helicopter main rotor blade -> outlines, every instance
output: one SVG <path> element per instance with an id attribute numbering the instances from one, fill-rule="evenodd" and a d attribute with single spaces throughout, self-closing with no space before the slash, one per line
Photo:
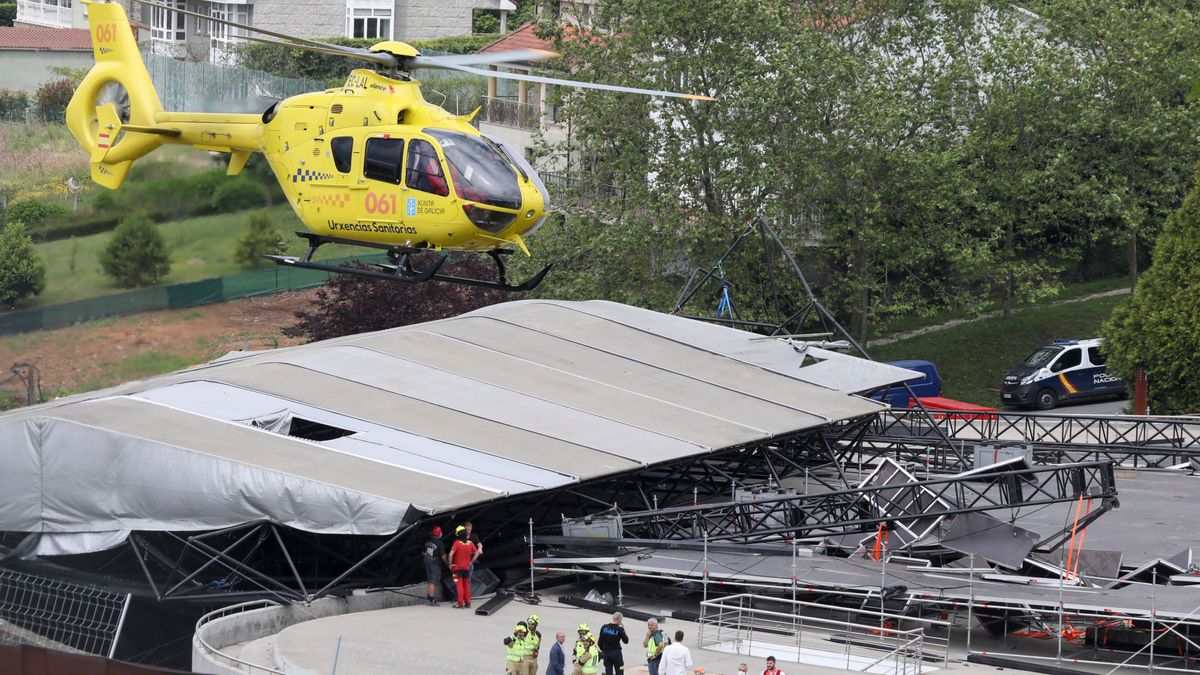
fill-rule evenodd
<path id="1" fill-rule="evenodd" d="M 715 98 L 706 95 L 692 94 L 646 89 L 545 77 L 500 71 L 484 70 L 462 65 L 445 65 L 446 68 L 487 77 L 550 84 L 571 87 L 586 88 L 644 95 L 687 99 L 692 100 L 715 100 Z"/>
<path id="2" fill-rule="evenodd" d="M 301 38 L 218 18 L 205 14 L 145 0 L 132 0 L 143 5 L 204 19 L 211 22 L 273 37 L 286 41 L 285 46 L 304 50 L 319 51 L 324 53 L 365 60 L 391 67 L 398 65 L 398 60 L 392 55 L 382 52 L 372 52 L 368 50 Z"/>
<path id="3" fill-rule="evenodd" d="M 349 55 L 335 48 L 323 47 L 285 42 L 278 40 L 272 40 L 250 36 L 238 36 L 239 39 L 281 47 L 297 49 L 336 56 L 346 56 L 374 62 L 388 67 L 394 64 L 394 59 L 390 54 L 382 52 L 371 52 L 367 55 Z M 331 47 L 340 47 L 335 44 Z"/>
<path id="4" fill-rule="evenodd" d="M 435 56 L 418 56 L 413 59 L 414 67 L 441 68 L 448 68 L 458 65 L 465 66 L 537 61 L 560 56 L 556 52 L 537 49 L 526 49 L 482 54 L 470 54 Z"/>

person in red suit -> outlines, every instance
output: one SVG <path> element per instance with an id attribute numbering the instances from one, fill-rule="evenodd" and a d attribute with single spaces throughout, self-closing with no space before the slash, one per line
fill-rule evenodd
<path id="1" fill-rule="evenodd" d="M 471 608 L 470 584 L 470 566 L 475 557 L 475 546 L 468 538 L 466 530 L 462 525 L 456 528 L 456 538 L 452 545 L 448 555 L 450 567 L 457 591 L 456 608 Z"/>

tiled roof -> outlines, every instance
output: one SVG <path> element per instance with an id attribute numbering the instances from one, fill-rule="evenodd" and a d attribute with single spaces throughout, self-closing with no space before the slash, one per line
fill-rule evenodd
<path id="1" fill-rule="evenodd" d="M 534 33 L 534 24 L 529 22 L 484 48 L 479 53 L 491 53 L 516 50 L 532 49 L 549 50 L 553 47 L 552 43 L 537 37 Z"/>
<path id="2" fill-rule="evenodd" d="M 91 51 L 92 47 L 90 33 L 88 29 L 31 27 L 0 27 L 0 49 L 25 49 L 63 51 Z"/>

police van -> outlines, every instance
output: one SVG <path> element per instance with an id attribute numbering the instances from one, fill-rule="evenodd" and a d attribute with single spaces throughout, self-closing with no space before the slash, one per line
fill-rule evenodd
<path id="1" fill-rule="evenodd" d="M 1052 409 L 1061 402 L 1108 397 L 1122 398 L 1127 394 L 1123 380 L 1108 373 L 1099 338 L 1079 340 L 1054 340 L 1051 344 L 1039 348 L 1006 375 L 1001 388 L 1002 403 L 1013 406 L 1031 406 L 1043 410 Z"/>

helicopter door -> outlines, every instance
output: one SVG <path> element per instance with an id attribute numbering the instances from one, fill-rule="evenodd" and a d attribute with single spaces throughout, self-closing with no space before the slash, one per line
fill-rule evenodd
<path id="1" fill-rule="evenodd" d="M 446 226 L 454 222 L 453 199 L 441 156 L 433 143 L 423 138 L 416 137 L 409 140 L 405 160 L 403 202 L 403 215 L 406 223 L 413 223 L 436 239 L 442 239 L 441 234 L 446 233 Z"/>

